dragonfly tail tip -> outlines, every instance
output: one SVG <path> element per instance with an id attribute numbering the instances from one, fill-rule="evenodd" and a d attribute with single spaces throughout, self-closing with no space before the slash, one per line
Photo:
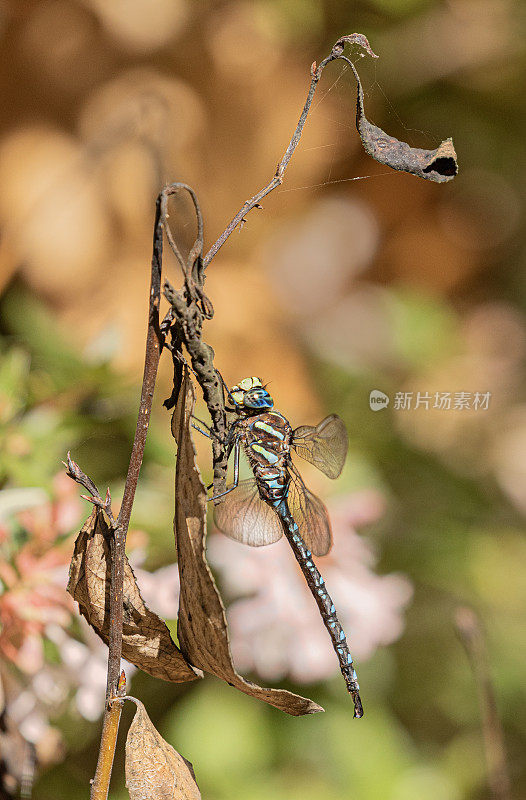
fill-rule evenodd
<path id="1" fill-rule="evenodd" d="M 357 692 L 352 697 L 354 705 L 354 718 L 358 719 L 364 717 L 364 712 L 360 696 Z"/>

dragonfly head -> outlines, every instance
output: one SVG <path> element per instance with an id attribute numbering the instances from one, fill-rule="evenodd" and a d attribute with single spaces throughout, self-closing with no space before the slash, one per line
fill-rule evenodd
<path id="1" fill-rule="evenodd" d="M 230 390 L 230 395 L 238 411 L 247 414 L 252 414 L 272 408 L 274 403 L 271 396 L 263 385 L 260 378 L 256 377 L 250 377 L 242 380 Z"/>

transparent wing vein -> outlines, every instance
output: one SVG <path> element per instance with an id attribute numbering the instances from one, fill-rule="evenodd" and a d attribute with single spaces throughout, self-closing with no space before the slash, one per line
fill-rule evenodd
<path id="1" fill-rule="evenodd" d="M 336 415 L 330 415 L 316 426 L 301 426 L 294 431 L 292 443 L 296 451 L 301 457 L 314 465 L 330 478 L 334 479 L 339 476 L 343 468 L 348 448 L 348 437 L 346 428 L 341 418 Z"/>
<path id="2" fill-rule="evenodd" d="M 288 505 L 294 520 L 298 526 L 299 532 L 311 552 L 315 555 L 321 556 L 328 553 L 332 545 L 332 535 L 328 512 L 323 502 L 308 490 L 296 469 L 291 464 L 291 481 L 289 486 Z"/>
<path id="3" fill-rule="evenodd" d="M 228 537 L 248 545 L 256 547 L 271 544 L 281 538 L 283 530 L 277 514 L 273 508 L 260 498 L 258 489 L 254 478 L 250 478 L 239 483 L 238 487 L 224 497 L 214 508 L 214 517 L 217 528 Z"/>

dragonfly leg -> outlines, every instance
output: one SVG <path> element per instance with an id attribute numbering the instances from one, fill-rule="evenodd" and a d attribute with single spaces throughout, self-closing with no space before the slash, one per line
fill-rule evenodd
<path id="1" fill-rule="evenodd" d="M 239 465 L 240 449 L 239 438 L 236 438 L 234 445 L 234 481 L 231 487 L 230 487 L 223 492 L 208 499 L 209 501 L 213 501 L 225 496 L 235 489 L 236 489 L 239 483 Z"/>
<path id="2" fill-rule="evenodd" d="M 196 430 L 200 433 L 208 438 L 212 438 L 210 434 L 207 432 L 206 432 L 199 428 L 196 424 L 192 423 L 191 422 L 191 427 Z"/>
<path id="3" fill-rule="evenodd" d="M 224 402 L 226 397 L 232 404 L 232 408 L 229 408 L 225 402 L 225 409 L 228 411 L 236 411 L 236 406 L 231 395 L 230 391 L 223 378 L 219 370 L 216 367 L 215 371 L 219 378 L 222 386 L 223 392 L 223 396 Z"/>
<path id="4" fill-rule="evenodd" d="M 224 444 L 224 438 L 217 435 L 208 425 L 198 418 L 192 415 L 192 420 L 195 420 L 191 424 L 193 428 L 203 435 L 210 439 L 214 438 Z"/>
<path id="5" fill-rule="evenodd" d="M 168 346 L 170 345 L 164 345 L 172 350 L 174 356 L 180 363 L 184 364 L 187 368 L 194 376 L 197 380 L 199 377 L 197 373 L 188 362 L 180 351 L 174 352 L 172 347 Z"/>
<path id="6" fill-rule="evenodd" d="M 212 438 L 213 434 L 208 425 L 198 418 L 192 415 L 192 420 L 195 420 L 191 424 L 193 428 L 208 438 Z M 204 428 L 205 430 L 201 429 Z M 194 423 L 199 423 L 197 424 Z M 203 426 L 201 427 L 198 426 Z"/>

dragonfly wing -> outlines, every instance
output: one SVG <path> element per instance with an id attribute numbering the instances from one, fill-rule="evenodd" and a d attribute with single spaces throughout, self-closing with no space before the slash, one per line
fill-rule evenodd
<path id="1" fill-rule="evenodd" d="M 258 489 L 255 480 L 251 478 L 240 482 L 237 487 L 226 495 L 214 508 L 214 517 L 217 528 L 227 536 L 235 540 L 254 547 L 267 545 L 275 542 L 281 538 L 283 530 L 277 514 L 272 507 L 260 498 Z"/>
<path id="2" fill-rule="evenodd" d="M 291 480 L 289 485 L 288 504 L 294 520 L 298 526 L 299 532 L 311 552 L 315 555 L 321 556 L 328 553 L 332 545 L 332 534 L 328 512 L 323 502 L 308 490 L 299 474 L 291 464 Z"/>
<path id="3" fill-rule="evenodd" d="M 301 457 L 314 465 L 330 478 L 334 479 L 338 477 L 343 469 L 348 447 L 348 437 L 346 428 L 341 418 L 336 415 L 330 415 L 315 427 L 309 426 L 301 426 L 294 431 L 292 443 L 296 451 Z"/>

